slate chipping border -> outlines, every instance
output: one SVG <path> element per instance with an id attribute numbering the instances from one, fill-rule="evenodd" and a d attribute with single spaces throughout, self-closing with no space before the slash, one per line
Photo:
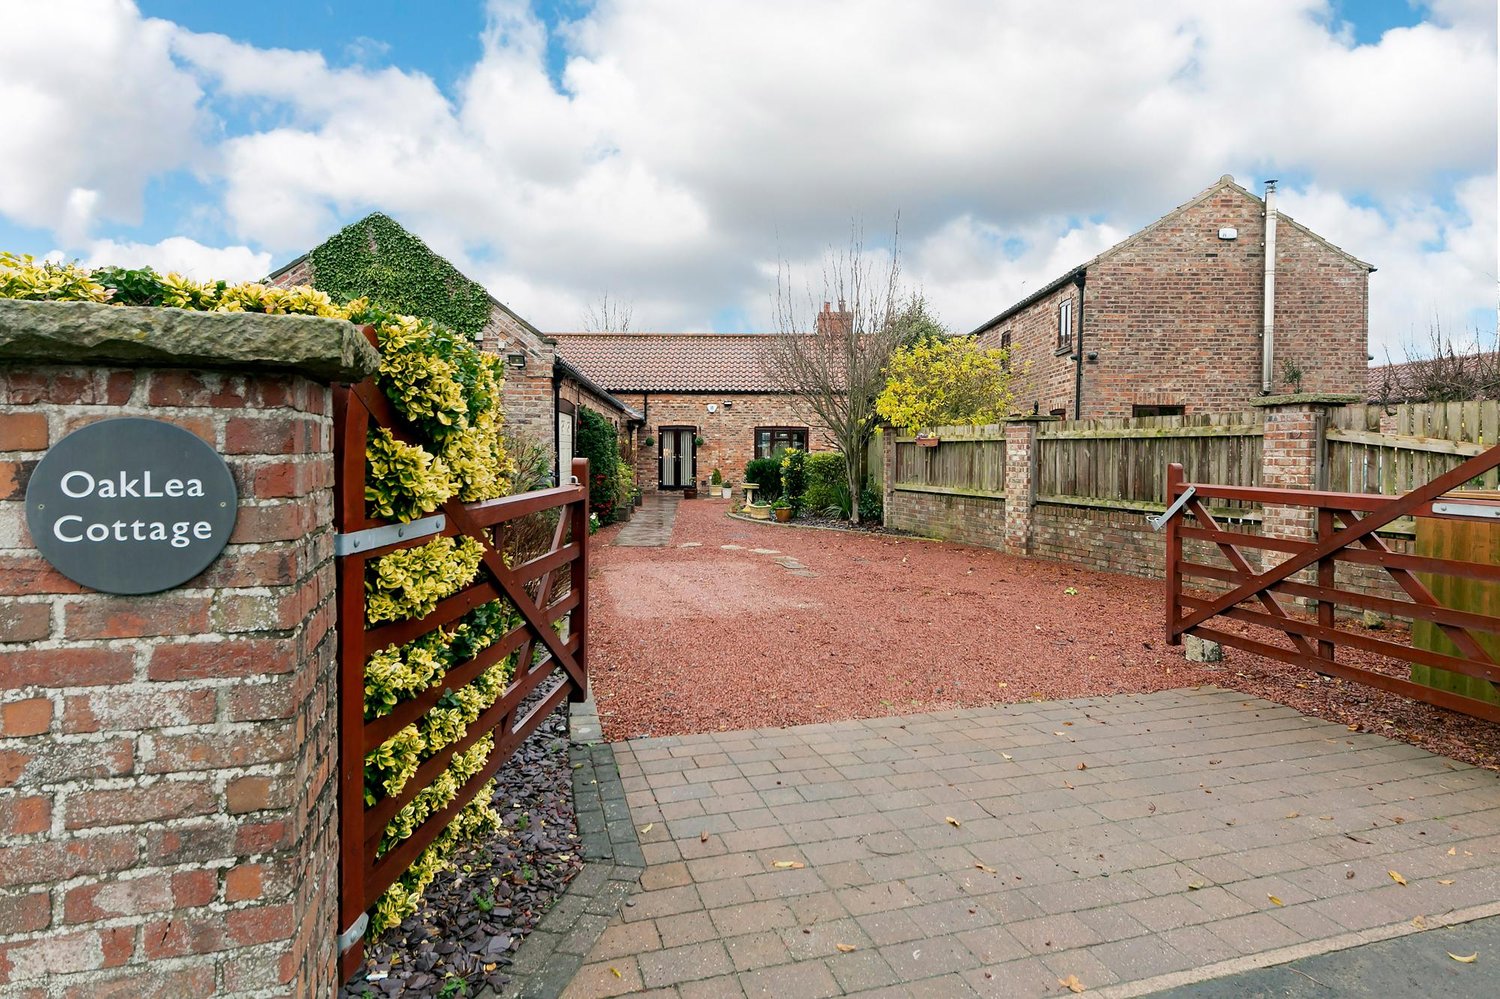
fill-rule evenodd
<path id="1" fill-rule="evenodd" d="M 615 914 L 638 889 L 645 862 L 612 749 L 603 741 L 595 702 L 591 699 L 570 706 L 569 734 L 574 800 L 584 867 L 522 943 L 510 970 L 515 977 L 503 994 L 504 999 L 554 999 L 566 989 Z M 496 996 L 486 989 L 476 999 Z"/>

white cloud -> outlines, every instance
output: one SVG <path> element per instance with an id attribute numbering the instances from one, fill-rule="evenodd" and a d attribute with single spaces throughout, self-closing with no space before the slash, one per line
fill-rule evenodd
<path id="1" fill-rule="evenodd" d="M 170 237 L 154 244 L 120 242 L 104 239 L 91 242 L 79 262 L 88 267 L 114 265 L 128 267 L 152 267 L 160 273 L 178 272 L 197 280 L 224 280 L 232 282 L 261 279 L 272 269 L 272 259 L 269 253 L 255 251 L 245 246 L 211 247 L 184 237 Z M 53 256 L 61 255 L 61 251 L 54 251 Z"/>
<path id="2" fill-rule="evenodd" d="M 1325 0 L 1160 0 L 1148 6 L 1091 0 L 1045 5 L 1023 0 L 699 3 L 682 0 L 604 0 L 557 33 L 569 54 L 559 89 L 546 71 L 547 29 L 521 0 L 491 0 L 482 57 L 450 94 L 416 71 L 331 66 L 322 53 L 273 51 L 141 20 L 124 4 L 102 4 L 126 40 L 106 49 L 127 93 L 143 92 L 191 71 L 170 113 L 114 110 L 161 147 L 149 155 L 125 144 L 120 171 L 100 170 L 66 138 L 96 119 L 70 81 L 48 77 L 41 87 L 74 124 L 44 149 L 64 161 L 57 172 L 27 165 L 22 178 L 34 191 L 57 189 L 30 215 L 0 198 L 0 212 L 30 224 L 83 233 L 130 205 L 149 176 L 191 160 L 195 113 L 229 131 L 206 168 L 222 193 L 223 243 L 244 242 L 283 261 L 367 210 L 389 211 L 542 328 L 573 328 L 602 291 L 633 304 L 637 326 L 704 328 L 726 307 L 766 326 L 776 258 L 809 265 L 859 217 L 871 230 L 900 210 L 908 272 L 955 328 L 968 329 L 1232 171 L 1247 183 L 1282 176 L 1289 212 L 1381 269 L 1372 282 L 1372 326 L 1382 339 L 1407 328 L 1435 297 L 1461 312 L 1492 300 L 1495 250 L 1496 61 L 1493 5 L 1480 0 L 1436 0 L 1429 22 L 1390 31 L 1375 45 L 1355 46 Z M 18 49 L 60 44 L 67 32 L 54 17 Z"/>
<path id="3" fill-rule="evenodd" d="M 0 106 L 5 109 L 5 154 L 0 157 L 0 213 L 25 225 L 52 229 L 69 242 L 81 239 L 103 221 L 139 222 L 143 189 L 151 176 L 190 164 L 196 149 L 198 85 L 172 63 L 168 46 L 175 29 L 165 22 L 144 20 L 127 0 L 55 0 L 47 3 L 7 3 L 0 38 Z"/>

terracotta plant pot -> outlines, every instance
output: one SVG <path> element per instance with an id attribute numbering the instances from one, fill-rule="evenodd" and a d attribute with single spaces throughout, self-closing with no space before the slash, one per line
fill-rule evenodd
<path id="1" fill-rule="evenodd" d="M 777 521 L 784 523 L 789 522 L 793 511 L 789 508 L 775 508 L 774 513 Z"/>
<path id="2" fill-rule="evenodd" d="M 693 500 L 697 498 L 697 488 L 694 486 L 684 487 L 683 494 L 683 498 L 689 500 Z"/>
<path id="3" fill-rule="evenodd" d="M 915 443 L 924 447 L 936 447 L 940 442 L 940 438 L 934 435 L 926 435 L 918 434 L 915 439 Z"/>

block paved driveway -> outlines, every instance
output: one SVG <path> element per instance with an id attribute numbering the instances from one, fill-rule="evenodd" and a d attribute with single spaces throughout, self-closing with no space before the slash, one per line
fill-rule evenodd
<path id="1" fill-rule="evenodd" d="M 1032 996 L 1070 994 L 1058 981 L 1073 976 L 1090 994 L 1131 995 L 1406 933 L 1424 933 L 1415 943 L 1442 949 L 1445 925 L 1500 911 L 1500 784 L 1494 774 L 1222 689 L 1202 689 L 1013 705 L 799 727 L 634 740 L 613 747 L 647 863 L 641 889 L 611 922 L 565 993 L 572 998 L 644 993 L 653 996 Z M 1483 955 L 1475 965 L 1453 965 L 1452 994 L 1484 994 L 1500 955 Z"/>

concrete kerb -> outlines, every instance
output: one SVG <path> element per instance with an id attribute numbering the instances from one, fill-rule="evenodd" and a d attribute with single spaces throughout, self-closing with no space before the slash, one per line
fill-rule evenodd
<path id="1" fill-rule="evenodd" d="M 503 994 L 506 999 L 553 999 L 566 989 L 609 923 L 638 889 L 645 862 L 612 749 L 604 742 L 593 697 L 570 706 L 569 735 L 574 799 L 585 867 L 553 904 L 519 949 L 512 969 L 516 977 Z M 479 999 L 497 995 L 487 989 L 478 994 Z"/>
<path id="2" fill-rule="evenodd" d="M 1275 949 L 1261 953 L 1205 965 L 1192 969 L 1096 989 L 1101 999 L 1129 999 L 1187 985 L 1193 985 L 1245 972 L 1284 964 L 1302 959 L 1346 950 L 1363 945 L 1461 924 L 1484 918 L 1500 915 L 1500 901 L 1424 917 L 1425 927 L 1418 927 L 1407 921 Z"/>

